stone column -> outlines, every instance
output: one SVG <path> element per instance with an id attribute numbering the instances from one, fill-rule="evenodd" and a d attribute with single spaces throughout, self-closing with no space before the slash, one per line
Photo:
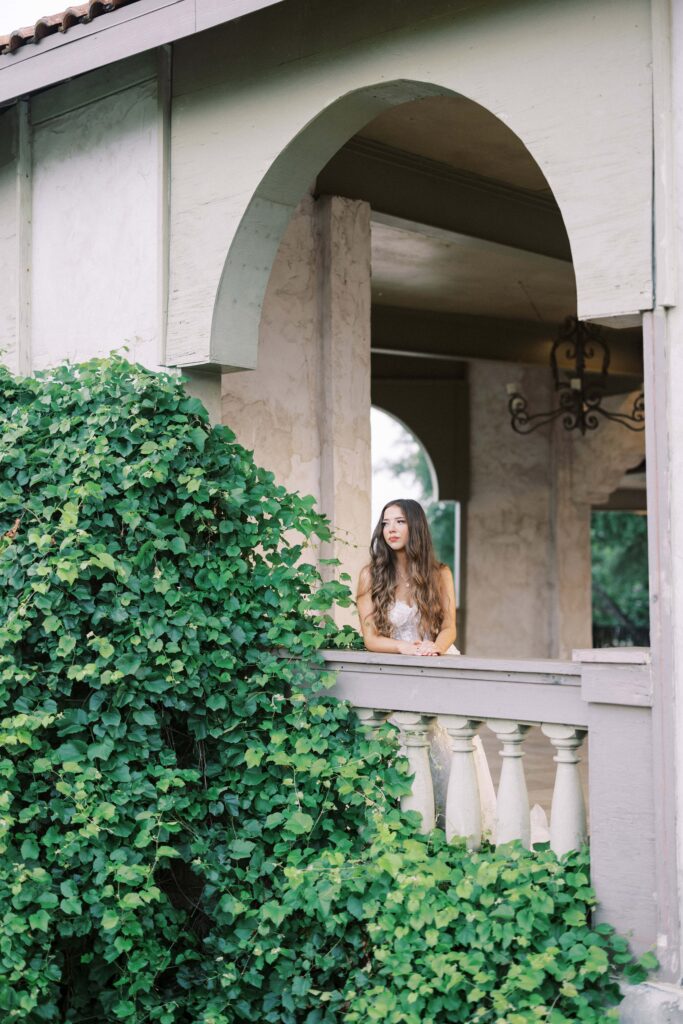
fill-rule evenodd
<path id="1" fill-rule="evenodd" d="M 319 240 L 319 293 L 321 360 L 321 399 L 319 407 L 321 451 L 320 474 L 320 506 L 332 522 L 336 534 L 331 542 L 322 546 L 321 557 L 338 559 L 344 572 L 348 573 L 354 593 L 360 569 L 366 564 L 371 522 L 370 387 L 370 257 L 370 208 L 367 203 L 336 197 L 322 197 L 316 205 Z M 358 625 L 355 609 L 339 609 L 338 621 Z M 323 573 L 329 575 L 340 570 L 323 566 Z"/>
<path id="2" fill-rule="evenodd" d="M 320 462 L 319 410 L 320 355 L 317 266 L 317 240 L 315 204 L 311 196 L 306 195 L 292 217 L 274 260 L 261 315 L 257 369 L 225 374 L 222 379 L 222 421 L 235 432 L 238 442 L 254 452 L 256 462 L 274 473 L 277 483 L 303 494 L 312 494 L 319 502 Z"/>
<path id="3" fill-rule="evenodd" d="M 335 538 L 313 554 L 323 559 L 338 558 L 342 569 L 322 566 L 327 579 L 342 570 L 349 574 L 354 592 L 360 568 L 366 563 L 370 532 L 371 486 L 370 427 L 370 209 L 368 204 L 337 197 L 324 197 L 316 202 L 309 194 L 303 199 L 285 232 L 274 263 L 262 308 L 257 369 L 222 376 L 222 419 L 235 431 L 238 441 L 253 451 L 257 462 L 273 472 L 278 483 L 316 498 L 317 507 L 329 517 L 335 529 Z M 339 609 L 338 621 L 358 624 L 355 609 Z"/>

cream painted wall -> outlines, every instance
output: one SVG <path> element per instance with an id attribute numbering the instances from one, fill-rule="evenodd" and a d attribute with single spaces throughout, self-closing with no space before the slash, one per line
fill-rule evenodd
<path id="1" fill-rule="evenodd" d="M 15 111 L 8 111 L 3 114 L 0 123 L 0 361 L 13 372 L 19 372 L 18 347 L 17 343 L 19 298 L 18 291 L 19 259 L 18 215 L 19 211 L 17 171 L 17 137 Z"/>
<path id="2" fill-rule="evenodd" d="M 570 0 L 562 4 L 531 2 L 508 5 L 429 5 L 429 16 L 405 28 L 389 3 L 364 8 L 362 20 L 326 18 L 324 4 L 307 6 L 305 33 L 292 32 L 290 7 L 283 5 L 225 30 L 179 43 L 175 51 L 172 139 L 171 284 L 169 315 L 169 358 L 180 362 L 215 361 L 234 366 L 254 366 L 260 308 L 272 257 L 289 215 L 323 164 L 345 140 L 385 107 L 430 92 L 452 90 L 483 104 L 520 135 L 546 174 L 566 220 L 577 277 L 580 317 L 632 314 L 651 305 L 651 108 L 649 8 L 643 0 Z M 215 313 L 214 300 L 224 274 Z"/>
<path id="3" fill-rule="evenodd" d="M 33 130 L 33 194 L 32 363 L 35 370 L 66 360 L 80 360 L 127 347 L 127 357 L 153 368 L 162 365 L 161 248 L 160 213 L 163 209 L 157 83 L 150 80 L 47 119 Z"/>

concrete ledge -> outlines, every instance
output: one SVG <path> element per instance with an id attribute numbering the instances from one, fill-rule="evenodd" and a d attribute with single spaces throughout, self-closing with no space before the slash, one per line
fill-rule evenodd
<path id="1" fill-rule="evenodd" d="M 683 987 L 664 983 L 644 983 L 640 985 L 626 988 L 624 1000 L 621 1005 L 619 1019 L 622 1024 L 683 1024 Z"/>

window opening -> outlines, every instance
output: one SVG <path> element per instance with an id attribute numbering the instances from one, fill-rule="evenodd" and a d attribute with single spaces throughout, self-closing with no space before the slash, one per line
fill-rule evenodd
<path id="1" fill-rule="evenodd" d="M 371 410 L 372 480 L 372 518 L 374 527 L 385 504 L 390 500 L 402 497 L 415 499 L 423 505 L 431 530 L 437 558 L 448 566 L 453 573 L 457 598 L 460 607 L 460 503 L 453 501 L 439 501 L 437 476 L 427 450 L 414 433 L 396 417 L 377 408 Z"/>
<path id="2" fill-rule="evenodd" d="M 591 518 L 592 597 L 593 647 L 649 646 L 649 602 L 647 534 L 647 515 L 641 512 L 614 510 L 593 510 Z"/>

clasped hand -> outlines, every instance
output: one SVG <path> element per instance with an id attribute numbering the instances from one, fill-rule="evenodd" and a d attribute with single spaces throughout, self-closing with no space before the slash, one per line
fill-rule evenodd
<path id="1" fill-rule="evenodd" d="M 426 640 L 419 640 L 415 641 L 405 641 L 400 644 L 400 654 L 418 656 L 439 656 L 440 652 L 434 642 Z"/>

